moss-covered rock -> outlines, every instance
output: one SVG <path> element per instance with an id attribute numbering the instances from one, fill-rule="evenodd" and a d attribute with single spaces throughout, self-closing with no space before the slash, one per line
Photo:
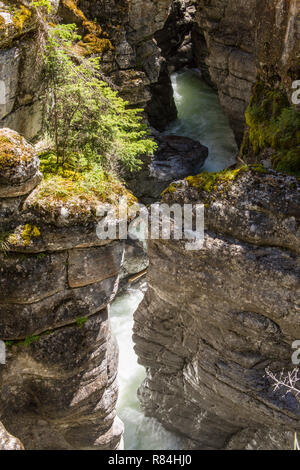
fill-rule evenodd
<path id="1" fill-rule="evenodd" d="M 34 26 L 34 18 L 33 11 L 24 4 L 26 2 L 19 1 L 5 0 L 5 2 L 1 2 L 0 9 L 0 46 L 10 42 L 14 38 L 22 34 L 31 30 Z"/>
<path id="2" fill-rule="evenodd" d="M 73 21 L 80 25 L 84 32 L 83 37 L 75 46 L 76 52 L 82 54 L 80 55 L 86 56 L 95 54 L 100 55 L 106 52 L 115 50 L 109 38 L 109 36 L 101 27 L 96 21 L 92 21 L 88 20 L 86 16 L 82 10 L 78 6 L 78 0 L 62 0 L 62 7 L 68 10 L 72 17 Z"/>

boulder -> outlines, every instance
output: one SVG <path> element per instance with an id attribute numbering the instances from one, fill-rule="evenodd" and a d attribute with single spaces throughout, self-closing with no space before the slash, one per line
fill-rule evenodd
<path id="1" fill-rule="evenodd" d="M 16 132 L 7 128 L 0 129 L 0 198 L 8 198 L 20 196 L 28 193 L 41 181 L 41 175 L 39 171 L 39 159 L 33 147 L 21 136 Z"/>
<path id="2" fill-rule="evenodd" d="M 274 172 L 254 168 L 222 172 L 218 175 L 201 174 L 173 184 L 164 194 L 163 202 L 170 204 L 204 204 L 206 232 L 203 248 L 194 251 L 186 250 L 185 240 L 149 240 L 148 247 L 150 263 L 148 273 L 149 289 L 134 316 L 134 340 L 139 362 L 146 367 L 147 377 L 138 393 L 145 415 L 158 419 L 166 428 L 185 436 L 185 448 L 203 449 L 248 448 L 293 449 L 293 431 L 300 431 L 300 406 L 296 394 L 287 394 L 283 387 L 274 392 L 274 383 L 266 372 L 267 368 L 276 374 L 282 371 L 286 374 L 296 368 L 292 360 L 293 344 L 300 336 L 299 305 L 300 293 L 299 242 L 300 237 L 299 182 L 297 178 L 280 175 Z"/>

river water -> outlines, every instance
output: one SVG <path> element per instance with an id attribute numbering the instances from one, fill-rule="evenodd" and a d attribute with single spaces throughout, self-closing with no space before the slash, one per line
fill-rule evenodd
<path id="1" fill-rule="evenodd" d="M 126 450 L 174 450 L 182 448 L 182 442 L 180 438 L 165 430 L 156 420 L 144 417 L 137 398 L 137 389 L 146 377 L 145 370 L 137 361 L 132 342 L 133 315 L 144 296 L 147 287 L 146 282 L 138 288 L 130 288 L 127 293 L 117 297 L 111 307 L 111 318 L 112 328 L 118 340 L 120 352 L 119 369 L 119 390 L 118 415 L 122 420 L 125 426 L 124 442 Z M 171 124 L 165 134 L 174 134 L 188 137 L 198 140 L 209 148 L 209 156 L 202 170 L 209 171 L 219 171 L 233 164 L 237 154 L 237 147 L 227 119 L 224 115 L 216 93 L 201 79 L 199 73 L 193 70 L 189 70 L 173 74 L 172 79 L 175 100 L 178 111 L 178 120 Z"/>
<path id="2" fill-rule="evenodd" d="M 174 92 L 174 97 L 178 112 L 178 120 L 170 124 L 165 133 L 170 134 L 185 136 L 199 141 L 209 149 L 209 155 L 201 171 L 211 172 L 220 171 L 230 166 L 235 163 L 238 151 L 233 132 L 230 127 L 228 119 L 223 112 L 219 100 L 217 93 L 202 80 L 199 70 L 184 70 L 178 73 L 173 74 L 171 78 Z"/>

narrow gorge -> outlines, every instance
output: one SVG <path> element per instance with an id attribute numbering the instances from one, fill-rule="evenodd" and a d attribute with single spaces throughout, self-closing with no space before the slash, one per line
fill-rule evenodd
<path id="1" fill-rule="evenodd" d="M 300 264 L 300 0 L 0 0 L 0 450 L 290 450 L 297 447 L 300 434 Z M 148 237 L 143 224 L 138 223 L 137 203 L 146 210 L 160 203 L 170 208 L 174 226 L 175 208 L 203 206 L 205 235 L 201 249 L 187 249 L 187 237 Z M 120 198 L 126 203 L 127 221 L 118 206 Z M 105 220 L 107 237 L 101 238 L 99 232 Z M 116 231 L 110 214 L 115 209 Z M 121 235 L 129 225 L 130 237 Z"/>

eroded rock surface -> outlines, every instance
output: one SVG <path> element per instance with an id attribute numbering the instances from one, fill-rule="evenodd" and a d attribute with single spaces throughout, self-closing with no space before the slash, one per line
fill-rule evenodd
<path id="1" fill-rule="evenodd" d="M 299 243 L 300 227 L 299 199 L 300 187 L 296 178 L 251 170 L 239 172 L 232 180 L 216 180 L 209 191 L 201 179 L 193 178 L 172 185 L 172 190 L 163 197 L 166 203 L 179 203 L 198 202 L 206 205 L 206 231 L 204 247 L 198 251 L 186 251 L 184 242 L 169 240 L 148 242 L 150 263 L 148 274 L 149 289 L 135 316 L 134 339 L 139 360 L 147 369 L 147 378 L 138 393 L 146 415 L 155 417 L 168 428 L 185 436 L 187 447 L 206 449 L 224 449 L 231 438 L 231 448 L 259 448 L 258 436 L 263 433 L 270 442 L 267 448 L 292 448 L 291 432 L 300 429 L 300 404 L 293 395 L 283 396 L 283 392 L 275 393 L 265 371 L 268 366 L 272 371 L 292 370 L 292 343 L 300 337 L 299 305 L 300 297 Z"/>
<path id="2" fill-rule="evenodd" d="M 96 234 L 97 217 L 95 208 L 79 201 L 75 209 L 71 203 L 57 201 L 52 203 L 39 196 L 40 186 L 39 161 L 31 145 L 14 131 L 6 129 L 0 131 L 0 248 L 0 339 L 6 341 L 6 364 L 0 366 L 0 418 L 9 432 L 21 439 L 26 449 L 117 449 L 121 441 L 124 426 L 117 417 L 115 409 L 118 393 L 116 378 L 118 358 L 118 347 L 110 329 L 109 304 L 117 293 L 120 269 L 123 261 L 124 249 L 123 242 L 99 240 Z M 18 443 L 11 438 L 7 445 L 17 447 Z"/>
<path id="3" fill-rule="evenodd" d="M 16 438 L 7 432 L 4 426 L 0 422 L 0 450 L 24 450 L 23 444 Z"/>

